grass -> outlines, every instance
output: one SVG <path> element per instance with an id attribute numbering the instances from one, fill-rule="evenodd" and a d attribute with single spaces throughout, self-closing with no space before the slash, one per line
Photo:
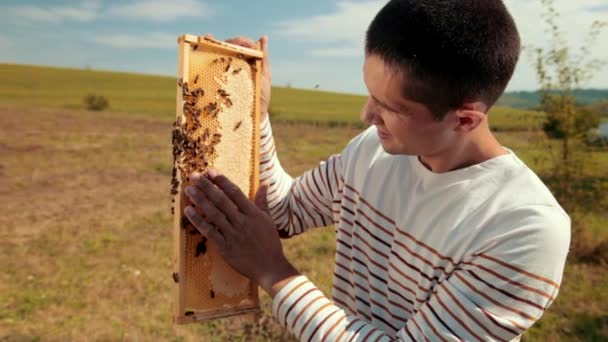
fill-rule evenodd
<path id="1" fill-rule="evenodd" d="M 169 187 L 171 170 L 170 137 L 172 106 L 166 114 L 159 102 L 173 100 L 173 92 L 146 110 L 136 98 L 145 95 L 143 88 L 124 96 L 124 107 L 110 97 L 112 111 L 98 113 L 66 108 L 66 103 L 80 106 L 76 86 L 64 92 L 44 89 L 24 81 L 20 87 L 32 90 L 33 102 L 16 101 L 20 97 L 7 94 L 6 81 L 0 84 L 0 224 L 3 228 L 0 243 L 0 340 L 36 341 L 41 340 L 132 340 L 203 341 L 252 339 L 259 340 L 294 340 L 270 318 L 270 299 L 261 293 L 261 301 L 264 312 L 260 325 L 254 327 L 238 319 L 228 319 L 184 326 L 172 326 L 171 321 L 171 224 Z M 560 295 L 543 317 L 524 337 L 524 341 L 591 341 L 608 339 L 608 272 L 603 264 L 584 262 L 569 258 Z M 351 125 L 318 124 L 313 130 L 308 119 L 295 116 L 293 122 L 273 122 L 279 157 L 284 167 L 293 175 L 297 175 L 342 149 L 360 129 Z M 284 242 L 284 248 L 289 259 L 328 295 L 331 290 L 335 237 L 331 227 L 312 231 Z M 494 118 L 505 119 L 496 135 L 503 144 L 512 149 L 535 170 L 546 170 L 552 161 L 547 150 L 535 142 L 537 133 L 527 124 L 516 126 L 510 119 L 538 114 L 512 112 Z M 585 240 L 596 244 L 608 240 L 608 216 L 605 210 L 593 207 L 575 217 L 575 223 L 585 227 Z M 273 94 L 273 104 L 287 106 L 295 102 L 302 108 L 320 91 L 299 97 L 299 90 L 286 89 Z M 608 165 L 608 152 L 598 152 L 592 157 L 600 166 L 589 177 L 599 177 Z M 86 83 L 78 75 L 56 69 L 53 82 L 64 83 L 61 72 L 75 84 Z M 315 105 L 320 108 L 327 102 L 338 101 L 345 104 L 356 100 L 333 93 Z M 31 75 L 40 78 L 40 84 L 51 85 L 43 71 L 32 68 Z M 153 77 L 148 89 L 165 89 L 161 82 L 155 85 Z M 111 95 L 115 80 L 108 76 L 106 83 Z M 285 115 L 296 110 L 304 117 L 305 109 L 286 110 Z M 94 76 L 89 90 L 98 89 Z M 8 78 L 0 65 L 0 78 Z M 340 113 L 336 108 L 325 113 Z"/>
<path id="2" fill-rule="evenodd" d="M 122 112 L 128 115 L 144 115 L 148 117 L 173 118 L 175 111 L 175 78 L 169 77 L 112 72 L 4 64 L 0 64 L 0 102 L 25 107 L 36 106 L 73 109 L 84 109 L 84 97 L 92 93 L 105 96 L 109 101 L 109 111 Z M 360 125 L 359 114 L 366 99 L 366 96 L 342 94 L 320 91 L 273 87 L 270 112 L 274 121 L 293 121 L 315 123 L 328 123 L 336 125 Z M 542 114 L 537 112 L 498 107 L 489 112 L 490 122 L 495 130 L 508 131 L 537 128 Z"/>
<path id="3" fill-rule="evenodd" d="M 239 320 L 229 319 L 194 325 L 175 327 L 170 324 L 171 287 L 170 270 L 171 241 L 168 187 L 170 174 L 169 136 L 170 120 L 158 118 L 143 119 L 111 113 L 97 113 L 66 110 L 42 110 L 0 106 L 2 162 L 2 189 L 8 189 L 0 194 L 0 224 L 5 227 L 0 245 L 0 268 L 5 270 L 0 286 L 0 332 L 9 338 L 79 340 L 149 339 L 184 341 L 200 338 L 204 340 L 229 340 L 240 337 L 245 328 Z M 527 341 L 564 340 L 584 340 L 588 337 L 607 338 L 605 315 L 608 310 L 608 273 L 601 266 L 581 263 L 569 263 L 561 294 L 542 320 L 525 336 Z M 293 175 L 299 174 L 341 149 L 358 130 L 354 128 L 321 126 L 314 129 L 299 123 L 275 123 L 274 127 L 279 155 L 285 168 Z M 286 255 L 328 295 L 331 287 L 335 238 L 332 228 L 318 229 L 284 242 Z M 269 317 L 270 301 L 266 295 L 261 296 L 265 313 L 262 326 L 249 330 L 259 338 L 268 340 L 289 339 L 288 335 Z M 498 136 L 528 162 L 535 146 L 526 143 L 530 133 L 501 132 Z M 605 239 L 607 218 L 596 214 L 588 219 L 597 230 L 594 239 Z"/>

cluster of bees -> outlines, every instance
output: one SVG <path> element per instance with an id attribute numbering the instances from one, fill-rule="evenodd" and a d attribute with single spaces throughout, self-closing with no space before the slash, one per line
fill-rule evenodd
<path id="1" fill-rule="evenodd" d="M 217 91 L 216 101 L 210 102 L 201 109 L 197 105 L 205 95 L 205 91 L 200 87 L 195 87 L 199 79 L 199 75 L 196 75 L 192 83 L 194 89 L 190 89 L 190 85 L 179 78 L 178 85 L 181 89 L 183 101 L 183 115 L 189 119 L 184 121 L 179 118 L 173 123 L 172 137 L 173 151 L 173 166 L 170 192 L 173 196 L 177 195 L 180 184 L 177 173 L 178 169 L 184 181 L 190 182 L 190 176 L 193 172 L 204 173 L 209 167 L 209 157 L 215 153 L 215 146 L 220 143 L 222 137 L 220 133 L 211 133 L 209 128 L 205 128 L 201 134 L 197 134 L 202 126 L 200 120 L 203 114 L 216 119 L 223 108 L 230 108 L 233 104 L 230 94 L 223 89 Z M 181 228 L 186 230 L 191 235 L 200 235 L 201 239 L 197 244 L 195 250 L 195 258 L 205 254 L 207 250 L 207 238 L 198 232 L 198 231 L 184 215 L 181 220 Z M 239 74 L 243 68 L 231 69 L 233 57 L 220 57 L 213 60 L 212 64 L 225 63 L 224 73 Z M 233 131 L 238 130 L 243 121 L 239 121 L 233 126 Z M 171 214 L 175 214 L 174 204 L 176 199 L 172 199 Z M 174 273 L 173 278 L 176 283 L 179 279 L 178 275 Z M 211 289 L 209 297 L 214 298 L 215 294 Z M 236 58 L 245 59 L 243 55 L 239 54 Z M 187 312 L 186 315 L 192 315 L 194 312 Z M 255 63 L 251 65 L 255 70 Z"/>
<path id="2" fill-rule="evenodd" d="M 187 82 L 184 82 L 180 79 L 178 83 L 182 90 L 182 96 L 184 100 L 183 109 L 183 113 L 189 120 L 184 121 L 177 119 L 173 124 L 172 138 L 173 150 L 173 165 L 171 185 L 171 195 L 177 195 L 180 184 L 177 175 L 177 169 L 186 181 L 190 182 L 190 175 L 194 172 L 202 173 L 206 171 L 209 165 L 209 156 L 215 154 L 215 146 L 220 143 L 222 135 L 219 133 L 211 133 L 209 128 L 205 128 L 201 135 L 195 136 L 201 127 L 201 117 L 202 111 L 196 108 L 198 101 L 206 94 L 202 88 L 190 90 Z M 207 239 L 201 235 L 202 239 L 197 243 L 195 254 L 195 258 L 205 253 L 207 249 L 206 245 Z M 182 228 L 188 230 L 189 234 L 194 235 L 199 235 L 198 230 L 190 223 L 188 219 L 184 216 L 181 223 Z M 220 109 L 213 102 L 213 111 L 208 110 L 209 106 L 205 107 L 206 114 L 216 117 Z M 175 210 L 172 205 L 171 211 L 173 215 Z M 199 79 L 196 75 L 194 84 Z M 175 198 L 171 201 L 175 204 Z"/>

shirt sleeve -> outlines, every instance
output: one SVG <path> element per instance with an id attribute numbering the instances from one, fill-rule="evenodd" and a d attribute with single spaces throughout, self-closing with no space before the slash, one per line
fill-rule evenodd
<path id="1" fill-rule="evenodd" d="M 317 168 L 308 171 L 298 178 L 292 178 L 282 167 L 278 159 L 269 119 L 267 117 L 261 124 L 260 159 L 260 183 L 267 183 L 269 187 L 267 197 L 270 213 L 281 237 L 286 238 L 299 234 L 310 228 L 327 226 L 333 223 L 332 205 L 340 187 L 340 175 L 342 166 L 341 155 L 333 155 L 325 162 L 321 162 Z"/>
<path id="2" fill-rule="evenodd" d="M 509 224 L 512 228 L 506 235 L 489 242 L 487 249 L 471 255 L 470 260 L 461 262 L 446 279 L 435 286 L 426 302 L 420 305 L 394 335 L 376 328 L 373 324 L 334 304 L 304 276 L 296 278 L 279 291 L 273 300 L 273 315 L 301 341 L 515 341 L 539 319 L 555 299 L 558 293 L 570 239 L 570 221 L 566 214 L 550 207 L 536 206 L 515 210 L 506 216 L 507 220 L 499 224 Z"/>

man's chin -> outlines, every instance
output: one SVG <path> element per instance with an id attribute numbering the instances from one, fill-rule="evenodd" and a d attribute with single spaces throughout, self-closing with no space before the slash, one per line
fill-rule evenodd
<path id="1" fill-rule="evenodd" d="M 402 148 L 400 148 L 389 143 L 385 143 L 381 142 L 383 149 L 387 154 L 394 155 L 414 155 L 414 153 L 409 152 Z"/>

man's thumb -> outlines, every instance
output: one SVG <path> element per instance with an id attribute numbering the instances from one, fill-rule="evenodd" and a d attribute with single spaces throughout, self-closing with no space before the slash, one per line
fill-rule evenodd
<path id="1" fill-rule="evenodd" d="M 268 208 L 267 195 L 269 185 L 265 183 L 261 185 L 260 186 L 256 194 L 254 202 L 257 207 L 262 210 L 266 212 L 270 211 L 269 210 Z"/>

